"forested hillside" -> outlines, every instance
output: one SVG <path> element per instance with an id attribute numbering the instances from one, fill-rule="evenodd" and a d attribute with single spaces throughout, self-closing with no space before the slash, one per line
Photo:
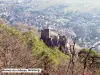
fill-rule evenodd
<path id="1" fill-rule="evenodd" d="M 59 65 L 64 65 L 65 62 L 65 65 L 69 57 L 66 55 L 62 53 L 57 49 L 56 48 L 52 48 L 52 49 L 47 47 L 46 45 L 35 36 L 33 31 L 30 31 L 22 33 L 18 32 L 19 31 L 15 29 L 15 28 L 7 26 L 8 25 L 3 25 L 1 21 L 0 28 L 0 69 L 9 67 L 10 68 L 41 68 L 45 70 L 50 73 L 54 72 L 54 70 L 56 70 L 58 65 L 61 66 Z M 10 73 L 9 75 L 11 75 Z"/>
<path id="2" fill-rule="evenodd" d="M 87 56 L 89 52 L 87 51 L 90 49 L 82 49 L 79 53 L 75 53 L 76 54 L 76 55 L 65 53 L 65 54 L 61 52 L 58 48 L 49 48 L 41 41 L 37 38 L 34 34 L 33 30 L 28 31 L 24 32 L 19 32 L 16 28 L 9 26 L 5 25 L 6 24 L 1 21 L 0 24 L 0 69 L 1 70 L 4 68 L 37 68 L 42 68 L 42 73 L 40 74 L 32 74 L 24 73 L 20 75 L 60 75 L 82 75 L 83 73 L 83 71 L 88 74 L 95 75 L 93 74 L 99 75 L 100 65 L 99 54 L 94 50 L 91 51 L 88 58 L 86 59 L 85 59 Z M 2 75 L 13 75 L 13 74 L 6 74 L 6 73 Z M 71 58 L 72 55 L 75 58 Z M 75 49 L 75 52 L 78 50 L 76 49 Z M 2 72 L 0 71 L 0 74 L 2 74 Z M 83 62 L 86 61 L 86 64 Z M 86 66 L 85 68 L 84 70 L 84 66 Z M 16 74 L 18 73 L 14 74 L 15 75 L 18 75 Z"/>

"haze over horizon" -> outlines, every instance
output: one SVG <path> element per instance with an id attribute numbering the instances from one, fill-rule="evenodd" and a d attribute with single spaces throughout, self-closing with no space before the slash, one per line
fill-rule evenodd
<path id="1" fill-rule="evenodd" d="M 1 1 L 10 1 L 17 2 L 15 1 L 20 2 L 29 1 L 33 1 L 31 2 L 34 6 L 34 2 L 39 3 L 39 6 L 42 7 L 42 6 L 46 7 L 59 4 L 65 4 L 69 6 L 69 8 L 64 9 L 67 11 L 73 11 L 86 12 L 93 12 L 100 11 L 100 0 L 0 0 Z M 96 9 L 97 9 L 97 10 L 96 11 Z"/>
<path id="2" fill-rule="evenodd" d="M 56 0 L 49 0 L 51 1 L 47 0 L 40 0 L 45 2 L 48 1 L 50 2 L 48 3 L 52 2 L 50 3 L 60 4 L 64 4 L 62 3 L 70 5 L 68 6 L 70 7 L 66 10 L 74 10 L 72 11 L 76 10 L 74 11 L 86 12 L 90 12 L 95 9 L 99 9 L 100 5 L 100 0 L 58 0 L 60 1 Z"/>

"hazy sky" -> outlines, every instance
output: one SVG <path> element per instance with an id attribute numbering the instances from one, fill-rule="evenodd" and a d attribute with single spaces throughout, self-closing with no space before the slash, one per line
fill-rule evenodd
<path id="1" fill-rule="evenodd" d="M 68 3 L 87 3 L 91 4 L 89 3 L 96 5 L 100 5 L 100 0 L 51 0 L 49 1 L 57 2 L 61 2 L 65 3 L 63 2 Z M 45 0 L 45 1 L 46 1 L 47 0 Z"/>
<path id="2" fill-rule="evenodd" d="M 92 11 L 91 10 L 96 8 L 100 8 L 100 0 L 49 0 L 50 1 L 48 2 L 55 3 L 64 3 L 69 4 L 70 8 L 68 9 L 65 10 L 76 10 L 84 12 Z M 44 0 L 44 1 L 48 1 L 48 0 Z"/>
<path id="3" fill-rule="evenodd" d="M 58 4 L 65 3 L 69 5 L 69 8 L 65 9 L 66 10 L 75 10 L 79 11 L 86 12 L 90 11 L 96 8 L 100 9 L 100 0 L 32 0 L 35 1 L 40 1 L 48 5 L 53 4 L 51 5 L 56 4 L 60 3 Z M 9 1 L 7 0 L 2 0 L 4 1 Z M 21 1 L 23 0 L 19 0 L 17 1 Z M 1 0 L 0 0 L 0 1 L 1 1 Z"/>
<path id="4" fill-rule="evenodd" d="M 77 3 L 85 4 L 89 4 L 90 6 L 90 4 L 94 6 L 100 6 L 100 0 L 32 0 L 35 1 L 41 1 L 46 2 L 59 3 L 70 3 L 79 4 Z M 1 1 L 12 1 L 10 0 L 0 0 Z M 17 0 L 20 1 L 24 1 L 22 0 Z M 15 0 L 13 0 L 13 1 L 14 1 Z"/>
<path id="5" fill-rule="evenodd" d="M 49 1 L 56 3 L 60 2 L 65 3 L 84 3 L 82 4 L 86 3 L 95 5 L 99 5 L 100 7 L 100 0 L 32 0 L 35 1 L 47 1 L 51 2 Z M 10 0 L 0 0 L 1 1 L 12 1 Z M 20 1 L 24 1 L 22 0 L 17 0 Z"/>

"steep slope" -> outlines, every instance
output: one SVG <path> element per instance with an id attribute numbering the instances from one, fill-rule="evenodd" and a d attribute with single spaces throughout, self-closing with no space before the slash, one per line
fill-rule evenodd
<path id="1" fill-rule="evenodd" d="M 34 35 L 33 31 L 30 31 L 22 33 L 18 32 L 15 28 L 11 27 L 1 24 L 0 25 L 0 70 L 4 68 L 9 68 L 7 67 L 12 68 L 42 68 L 44 72 L 46 69 L 46 73 L 47 72 L 52 74 L 54 70 L 56 70 L 58 65 L 66 63 L 68 60 L 68 56 L 63 54 L 64 53 L 61 53 L 58 49 L 54 48 L 49 48 L 41 41 Z M 1 70 L 0 72 L 1 74 Z"/>
<path id="2" fill-rule="evenodd" d="M 69 56 L 64 54 L 56 48 L 48 48 L 43 42 L 39 40 L 32 30 L 24 32 L 20 32 L 13 27 L 10 27 L 3 24 L 5 23 L 0 22 L 1 23 L 0 26 L 0 74 L 2 74 L 1 70 L 4 68 L 42 68 L 42 73 L 40 74 L 32 74 L 24 73 L 20 75 L 24 75 L 56 75 L 73 75 L 73 73 L 77 75 L 79 74 L 80 75 L 83 73 L 84 67 L 84 62 L 87 55 L 89 51 L 88 50 L 90 49 L 83 49 L 78 53 L 79 55 L 74 54 L 74 58 L 71 57 L 73 54 Z M 100 69 L 100 62 L 99 58 L 100 55 L 95 51 L 91 51 L 91 53 L 87 60 L 88 60 L 86 68 L 87 71 L 88 69 L 88 74 L 91 74 L 96 73 L 94 74 L 99 75 Z M 95 58 L 96 58 L 95 63 L 92 63 L 92 65 L 95 64 L 95 69 L 93 66 L 89 66 L 93 60 L 91 60 Z M 11 75 L 10 73 L 7 75 Z M 3 74 L 6 75 L 6 74 L 7 73 Z M 18 73 L 14 74 L 17 75 L 17 74 Z M 76 48 L 75 51 L 77 50 Z"/>

